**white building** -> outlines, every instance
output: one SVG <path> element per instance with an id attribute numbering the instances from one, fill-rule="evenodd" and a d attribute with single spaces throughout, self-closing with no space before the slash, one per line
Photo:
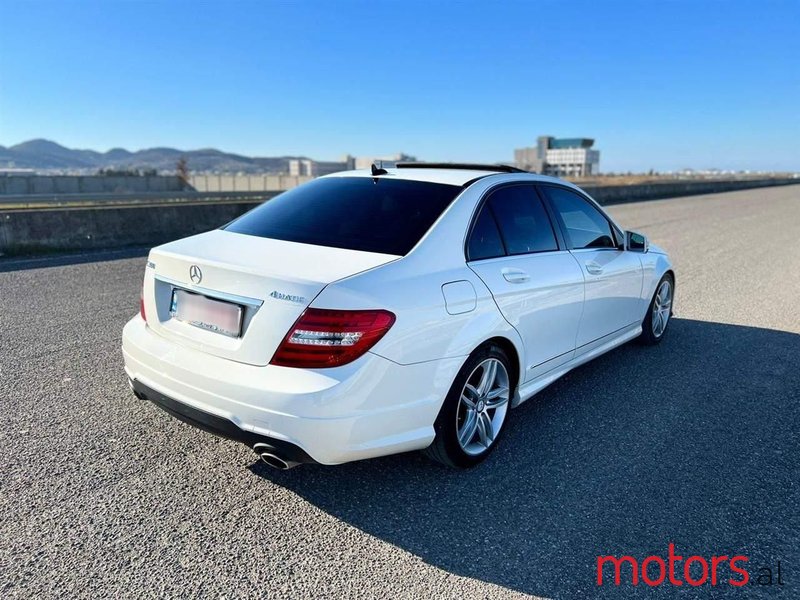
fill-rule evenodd
<path id="1" fill-rule="evenodd" d="M 549 136 L 540 136 L 535 147 L 520 148 L 515 150 L 515 163 L 517 167 L 538 173 L 560 177 L 586 177 L 599 174 L 600 151 L 591 148 L 594 143 L 594 139 L 584 138 L 566 138 L 560 139 Z"/>

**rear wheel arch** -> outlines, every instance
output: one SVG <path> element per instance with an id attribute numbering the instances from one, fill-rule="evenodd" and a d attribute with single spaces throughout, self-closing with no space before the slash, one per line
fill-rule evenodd
<path id="1" fill-rule="evenodd" d="M 512 398 L 518 389 L 521 383 L 521 363 L 520 354 L 512 341 L 505 337 L 497 336 L 487 340 L 478 346 L 478 348 L 492 344 L 499 346 L 507 355 L 511 364 L 509 365 L 512 371 L 509 375 L 513 383 Z"/>
<path id="2" fill-rule="evenodd" d="M 492 337 L 478 345 L 469 355 L 454 379 L 433 425 L 435 436 L 431 445 L 422 452 L 435 461 L 450 467 L 465 468 L 474 466 L 486 458 L 493 449 L 503 431 L 506 420 L 506 411 L 513 406 L 514 372 L 518 369 L 511 357 L 517 355 L 516 347 L 505 337 Z"/>

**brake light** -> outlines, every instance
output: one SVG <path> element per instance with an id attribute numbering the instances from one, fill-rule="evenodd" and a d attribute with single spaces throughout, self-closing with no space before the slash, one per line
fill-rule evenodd
<path id="1" fill-rule="evenodd" d="M 385 310 L 333 310 L 309 308 L 304 311 L 283 340 L 272 359 L 270 364 L 290 367 L 313 368 L 335 367 L 351 362 L 364 354 L 382 338 L 395 322 L 395 314 Z"/>
<path id="2" fill-rule="evenodd" d="M 145 308 L 144 297 L 144 288 L 143 286 L 140 295 L 140 315 L 143 320 L 147 321 Z"/>

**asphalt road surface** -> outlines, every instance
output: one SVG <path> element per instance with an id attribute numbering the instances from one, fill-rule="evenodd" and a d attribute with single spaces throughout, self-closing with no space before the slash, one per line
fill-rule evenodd
<path id="1" fill-rule="evenodd" d="M 616 206 L 610 209 L 624 226 L 644 232 L 671 252 L 677 269 L 676 315 L 664 343 L 652 349 L 629 344 L 578 369 L 512 413 L 504 439 L 488 462 L 466 473 L 444 470 L 415 453 L 335 467 L 305 466 L 283 473 L 261 465 L 249 449 L 193 429 L 129 393 L 122 367 L 119 334 L 136 309 L 145 259 L 117 253 L 72 265 L 69 260 L 0 263 L 0 491 L 0 595 L 4 597 L 151 597 L 155 596 L 473 598 L 525 595 L 562 598 L 673 595 L 674 587 L 595 585 L 597 555 L 666 556 L 669 541 L 684 555 L 747 555 L 754 582 L 759 568 L 781 565 L 783 586 L 715 587 L 713 597 L 800 597 L 800 189 L 799 185 Z M 684 597 L 708 597 L 712 589 L 683 587 Z"/>

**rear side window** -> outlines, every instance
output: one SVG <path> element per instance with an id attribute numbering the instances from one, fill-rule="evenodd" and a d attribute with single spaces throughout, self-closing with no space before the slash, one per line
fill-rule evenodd
<path id="1" fill-rule="evenodd" d="M 530 185 L 514 185 L 501 188 L 493 192 L 486 203 L 491 209 L 497 222 L 507 254 L 512 255 L 557 250 L 558 248 L 551 222 L 534 187 Z"/>
<path id="2" fill-rule="evenodd" d="M 362 177 L 332 177 L 318 179 L 283 193 L 250 211 L 225 227 L 227 231 L 255 236 L 323 246 L 397 255 L 407 254 L 460 192 L 462 188 L 458 186 L 417 181 Z"/>
<path id="3" fill-rule="evenodd" d="M 468 260 L 478 260 L 497 257 L 505 255 L 505 251 L 496 222 L 488 205 L 484 205 L 476 221 L 470 236 L 467 253 L 468 255 Z"/>
<path id="4" fill-rule="evenodd" d="M 577 194 L 563 188 L 548 186 L 541 187 L 549 198 L 557 215 L 561 220 L 572 247 L 576 249 L 589 248 L 615 248 L 616 245 L 609 222 L 601 212 L 586 200 Z"/>

